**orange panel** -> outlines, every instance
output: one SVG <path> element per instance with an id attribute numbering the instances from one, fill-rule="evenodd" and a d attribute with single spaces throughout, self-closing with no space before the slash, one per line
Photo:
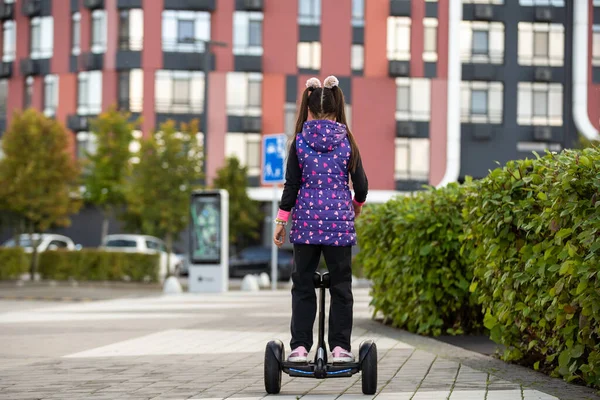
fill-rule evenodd
<path id="1" fill-rule="evenodd" d="M 116 105 L 117 101 L 117 88 L 118 84 L 117 71 L 113 70 L 104 70 L 102 75 L 102 108 L 105 112 L 109 107 Z"/>
<path id="2" fill-rule="evenodd" d="M 233 14 L 235 10 L 235 1 L 233 0 L 223 1 L 221 0 L 213 13 L 211 17 L 212 21 L 211 26 L 211 37 L 213 40 L 225 42 L 229 45 L 225 48 L 214 46 L 213 50 L 216 56 L 216 71 L 232 71 L 234 67 L 232 48 L 233 44 Z"/>
<path id="3" fill-rule="evenodd" d="M 298 16 L 298 0 L 264 0 L 263 46 L 264 51 L 263 60 L 263 73 L 272 73 L 297 74 L 297 53 L 298 31 L 297 14 Z"/>
<path id="4" fill-rule="evenodd" d="M 142 57 L 142 67 L 146 70 L 147 68 L 154 69 L 161 69 L 163 65 L 162 38 L 162 3 L 155 0 L 143 0 L 144 24 L 144 33 Z M 147 70 L 149 74 L 154 80 L 154 71 Z M 144 92 L 146 97 L 146 92 Z"/>
<path id="5" fill-rule="evenodd" d="M 84 7 L 83 8 L 80 3 L 80 7 L 79 11 L 81 16 L 80 27 L 80 47 L 82 53 L 89 52 L 91 48 L 91 14 L 90 10 Z"/>
<path id="6" fill-rule="evenodd" d="M 435 185 L 440 183 L 446 171 L 447 145 L 447 81 L 439 79 L 431 79 L 431 104 L 430 135 L 430 184 Z"/>
<path id="7" fill-rule="evenodd" d="M 11 119 L 14 112 L 22 109 L 24 98 L 23 99 L 24 89 L 24 78 L 15 74 L 14 74 L 12 78 L 8 80 L 7 112 L 7 127 L 10 123 Z"/>
<path id="8" fill-rule="evenodd" d="M 209 75 L 210 85 L 209 95 L 210 105 L 208 112 L 209 124 L 208 128 L 209 132 L 207 136 L 208 141 L 207 156 L 207 183 L 210 184 L 216 175 L 217 170 L 224 165 L 225 153 L 225 138 L 227 130 L 226 94 L 227 76 L 227 72 L 214 72 Z"/>
<path id="9" fill-rule="evenodd" d="M 351 22 L 352 14 L 351 1 L 327 0 L 322 0 L 322 14 L 325 23 L 321 24 L 322 62 L 321 70 L 325 76 L 330 75 L 351 76 L 351 61 L 352 27 Z M 327 18 L 330 16 L 335 16 L 332 18 Z"/>
<path id="10" fill-rule="evenodd" d="M 54 21 L 54 38 L 53 57 L 51 61 L 51 73 L 56 74 L 69 73 L 69 61 L 71 53 L 71 10 L 69 2 L 53 1 L 52 4 L 52 10 Z"/>
<path id="11" fill-rule="evenodd" d="M 271 134 L 284 132 L 285 123 L 284 118 L 285 93 L 286 89 L 285 80 L 285 76 L 280 74 L 266 74 L 263 76 L 262 117 L 262 128 L 263 134 Z"/>
<path id="12" fill-rule="evenodd" d="M 437 74 L 437 78 L 447 78 L 448 74 L 448 54 L 449 20 L 449 0 L 438 0 L 438 28 L 437 49 L 438 53 Z"/>
<path id="13" fill-rule="evenodd" d="M 56 114 L 56 120 L 62 123 L 66 121 L 69 114 L 75 114 L 77 107 L 77 76 L 74 74 L 67 73 L 63 74 L 60 74 L 58 79 L 59 91 L 59 99 Z M 76 142 L 74 139 L 74 134 L 70 134 L 70 149 L 71 153 L 75 158 L 76 152 Z"/>
<path id="14" fill-rule="evenodd" d="M 142 114 L 143 118 L 142 125 L 142 130 L 144 137 L 148 137 L 155 128 L 156 117 L 155 106 L 155 69 L 145 68 L 143 75 L 143 103 Z"/>
<path id="15" fill-rule="evenodd" d="M 365 4 L 365 58 L 364 73 L 365 77 L 384 77 L 388 75 L 387 44 L 387 19 L 389 15 L 390 5 L 390 0 L 367 0 Z"/>
<path id="16" fill-rule="evenodd" d="M 118 38 L 119 14 L 117 8 L 117 0 L 105 0 L 105 5 L 107 25 L 107 38 L 106 51 L 104 55 L 104 69 L 114 70 L 116 66 L 116 57 Z"/>

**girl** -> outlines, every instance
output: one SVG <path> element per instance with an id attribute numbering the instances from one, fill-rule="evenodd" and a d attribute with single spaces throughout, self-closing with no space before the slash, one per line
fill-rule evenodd
<path id="1" fill-rule="evenodd" d="M 276 223 L 274 242 L 279 248 L 285 242 L 285 228 L 291 209 L 295 206 L 289 240 L 294 244 L 294 269 L 292 273 L 292 288 L 291 353 L 288 361 L 305 363 L 313 342 L 313 327 L 316 314 L 316 295 L 312 279 L 323 253 L 330 275 L 331 284 L 330 289 L 331 301 L 329 319 L 328 342 L 334 362 L 351 362 L 355 359 L 351 351 L 351 335 L 353 320 L 353 297 L 351 287 L 352 273 L 351 268 L 352 246 L 356 244 L 354 220 L 360 213 L 367 196 L 368 184 L 356 142 L 346 122 L 344 97 L 337 78 L 330 75 L 324 82 L 324 88 L 316 77 L 307 81 L 296 125 L 296 137 L 290 148 L 286 172 L 286 180 Z M 351 177 L 355 193 L 354 200 L 349 187 L 349 176 Z"/>

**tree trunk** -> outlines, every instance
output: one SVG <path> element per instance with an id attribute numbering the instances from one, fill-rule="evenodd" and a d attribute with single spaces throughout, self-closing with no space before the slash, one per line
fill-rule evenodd
<path id="1" fill-rule="evenodd" d="M 103 219 L 102 223 L 101 238 L 101 243 L 103 244 L 105 239 L 108 234 L 109 228 L 109 211 L 107 210 L 103 210 L 102 213 Z"/>
<path id="2" fill-rule="evenodd" d="M 40 241 L 39 239 L 35 240 L 33 235 L 34 235 L 34 225 L 30 223 L 29 232 L 30 237 L 29 237 L 32 248 L 32 257 L 30 267 L 30 278 L 32 282 L 35 281 L 35 275 L 38 269 L 38 248 Z"/>
<path id="3" fill-rule="evenodd" d="M 170 232 L 166 234 L 166 241 L 165 241 L 167 253 L 167 272 L 166 276 L 167 278 L 171 276 L 171 263 L 172 243 L 173 241 L 172 236 L 172 232 L 171 234 Z"/>

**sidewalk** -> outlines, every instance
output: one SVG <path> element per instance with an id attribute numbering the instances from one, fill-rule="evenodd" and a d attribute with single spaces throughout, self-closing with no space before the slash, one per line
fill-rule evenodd
<path id="1" fill-rule="evenodd" d="M 289 342 L 290 297 L 288 290 L 255 293 L 233 292 L 221 295 L 185 295 L 169 297 L 144 297 L 82 303 L 45 303 L 33 308 L 27 303 L 24 311 L 0 312 L 0 399 L 218 399 L 233 398 L 246 400 L 277 398 L 287 400 L 365 399 L 392 400 L 568 400 L 599 399 L 592 390 L 547 377 L 538 373 L 434 340 L 413 335 L 384 326 L 370 319 L 368 290 L 355 288 L 355 326 L 353 334 L 353 351 L 366 337 L 377 341 L 379 356 L 379 393 L 375 396 L 362 396 L 360 375 L 345 379 L 320 380 L 284 377 L 282 391 L 279 396 L 266 396 L 263 384 L 263 360 L 266 341 L 279 337 L 287 346 Z"/>

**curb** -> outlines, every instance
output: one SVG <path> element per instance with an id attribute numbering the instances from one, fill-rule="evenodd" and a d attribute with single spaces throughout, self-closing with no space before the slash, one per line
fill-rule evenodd
<path id="1" fill-rule="evenodd" d="M 91 298 L 85 298 L 63 297 L 41 296 L 6 296 L 0 295 L 0 300 L 26 301 L 37 301 L 60 302 L 91 302 L 95 300 Z"/>

